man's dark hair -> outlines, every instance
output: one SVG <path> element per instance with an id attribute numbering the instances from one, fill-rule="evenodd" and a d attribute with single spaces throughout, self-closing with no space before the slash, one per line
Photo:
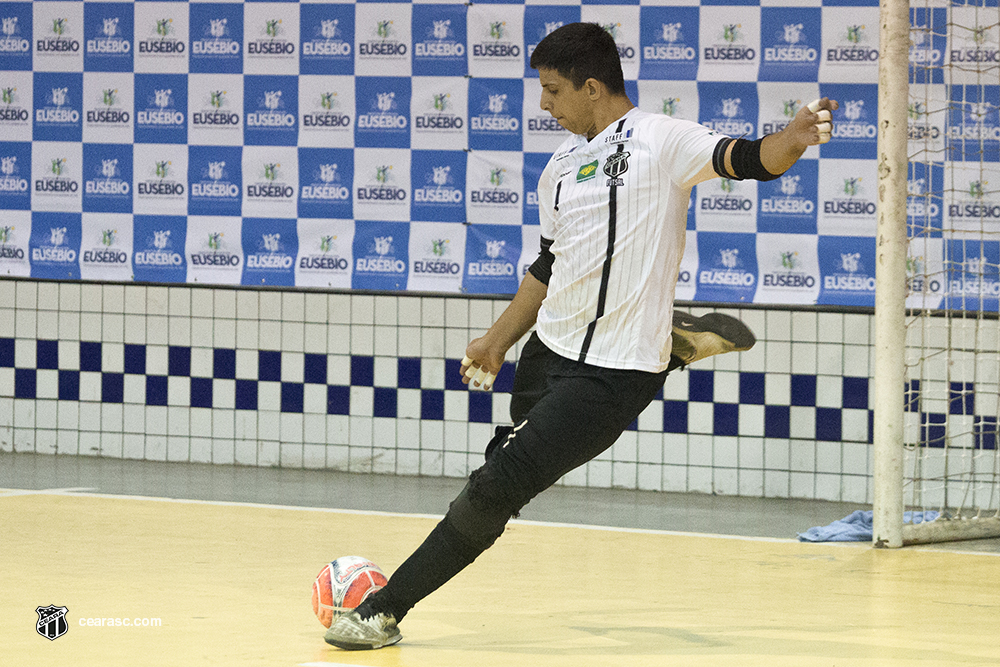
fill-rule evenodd
<path id="1" fill-rule="evenodd" d="M 571 81 L 575 89 L 579 90 L 590 77 L 604 84 L 612 94 L 625 94 L 624 80 L 619 53 L 613 37 L 596 23 L 573 23 L 561 27 L 549 34 L 537 45 L 530 58 L 530 67 L 534 69 L 554 69 L 563 77 Z"/>

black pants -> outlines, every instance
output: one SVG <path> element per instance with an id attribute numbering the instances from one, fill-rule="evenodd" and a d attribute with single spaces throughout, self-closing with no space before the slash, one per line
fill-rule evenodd
<path id="1" fill-rule="evenodd" d="M 469 564 L 501 535 L 507 521 L 535 496 L 568 472 L 609 449 L 630 423 L 646 408 L 663 385 L 667 372 L 656 373 L 602 368 L 567 359 L 550 351 L 534 333 L 523 349 L 516 370 L 511 404 L 512 430 L 499 432 L 485 464 L 470 475 L 469 483 L 452 503 L 446 516 L 411 557 L 396 570 L 385 589 L 370 599 L 372 611 L 388 611 L 400 621 L 410 608 Z"/>

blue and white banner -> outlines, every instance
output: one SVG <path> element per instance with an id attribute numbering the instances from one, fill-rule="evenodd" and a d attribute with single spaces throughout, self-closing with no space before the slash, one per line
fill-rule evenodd
<path id="1" fill-rule="evenodd" d="M 0 275 L 32 275 L 63 279 L 176 282 L 481 293 L 512 293 L 538 251 L 538 180 L 551 154 L 570 135 L 541 105 L 541 90 L 529 60 L 541 39 L 562 26 L 580 20 L 599 24 L 616 42 L 630 99 L 643 111 L 700 123 L 728 136 L 754 138 L 781 131 L 809 101 L 824 95 L 839 100 L 832 142 L 808 149 L 792 170 L 770 182 L 711 179 L 693 188 L 688 209 L 686 246 L 676 292 L 680 299 L 768 303 L 871 305 L 877 192 L 878 11 L 877 0 L 667 2 L 658 0 L 449 3 L 425 2 L 54 1 L 2 0 L 0 15 Z M 940 4 L 910 9 L 909 62 L 914 91 L 908 106 L 909 155 L 907 222 L 911 235 L 909 304 L 919 307 L 982 305 L 995 308 L 992 249 L 972 257 L 965 245 L 1000 223 L 1000 88 L 994 75 L 1000 52 L 1000 32 L 994 11 Z"/>

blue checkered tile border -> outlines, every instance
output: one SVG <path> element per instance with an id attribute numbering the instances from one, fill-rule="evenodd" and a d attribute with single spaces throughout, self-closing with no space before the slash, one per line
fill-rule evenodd
<path id="1" fill-rule="evenodd" d="M 369 387 L 373 389 L 372 417 L 397 418 L 399 391 L 419 390 L 419 418 L 444 421 L 446 392 L 468 392 L 468 422 L 493 423 L 493 392 L 471 391 L 461 382 L 458 359 L 445 359 L 443 389 L 424 387 L 421 357 L 379 358 L 395 366 L 395 385 L 385 386 L 376 381 L 376 356 L 336 355 L 178 346 L 116 345 L 123 355 L 120 363 L 108 364 L 120 370 L 106 369 L 102 342 L 0 339 L 0 369 L 13 369 L 0 379 L 0 395 L 12 398 L 209 408 L 351 415 L 352 387 Z M 687 399 L 665 398 L 662 390 L 652 405 L 653 417 L 632 422 L 629 431 L 661 429 L 665 433 L 708 433 L 715 436 L 755 435 L 770 438 L 808 438 L 823 441 L 873 442 L 873 412 L 869 407 L 869 378 L 842 376 L 840 407 L 829 407 L 817 400 L 817 375 L 789 374 L 789 400 L 778 403 L 766 400 L 765 372 L 728 373 L 692 369 L 672 374 L 667 386 L 685 382 Z M 997 448 L 997 417 L 974 414 L 974 389 L 971 384 L 951 383 L 949 414 L 921 411 L 920 383 L 916 381 L 907 386 L 907 411 L 920 413 L 921 441 L 940 447 L 948 415 L 972 416 L 975 448 Z M 510 392 L 513 384 L 514 364 L 507 362 L 496 380 L 495 392 Z M 736 403 L 718 399 L 717 384 L 723 381 L 737 381 Z M 16 347 L 35 345 L 34 366 L 16 363 Z M 800 424 L 813 425 L 813 433 L 804 432 Z M 654 413 L 662 405 L 662 422 Z M 429 383 L 441 388 L 441 381 Z"/>

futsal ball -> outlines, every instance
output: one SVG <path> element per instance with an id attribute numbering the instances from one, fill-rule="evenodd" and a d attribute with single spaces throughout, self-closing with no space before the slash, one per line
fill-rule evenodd
<path id="1" fill-rule="evenodd" d="M 354 609 L 371 595 L 385 586 L 388 579 L 377 565 L 365 558 L 357 556 L 339 557 L 322 568 L 313 585 L 312 604 L 314 613 L 323 625 L 329 629 L 335 618 Z"/>

